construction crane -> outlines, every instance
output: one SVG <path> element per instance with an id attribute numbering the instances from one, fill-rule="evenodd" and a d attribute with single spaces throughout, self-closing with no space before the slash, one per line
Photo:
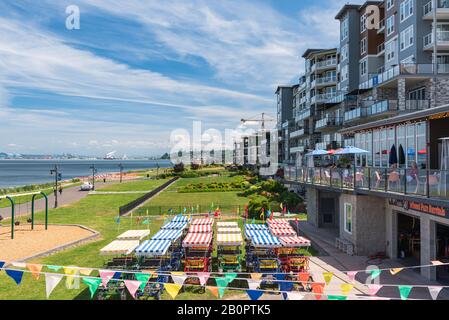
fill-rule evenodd
<path id="1" fill-rule="evenodd" d="M 261 119 L 241 119 L 242 124 L 244 124 L 248 122 L 260 122 L 262 130 L 266 129 L 265 128 L 265 122 L 274 122 L 277 120 L 273 119 L 267 119 L 265 118 L 266 114 L 264 113 L 260 114 L 262 115 Z"/>

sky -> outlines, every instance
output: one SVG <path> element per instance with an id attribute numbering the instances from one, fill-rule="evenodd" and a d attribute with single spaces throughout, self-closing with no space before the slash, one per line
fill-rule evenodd
<path id="1" fill-rule="evenodd" d="M 193 121 L 201 121 L 201 130 L 215 129 L 221 131 L 238 128 L 241 118 L 258 118 L 263 111 L 275 118 L 275 90 L 278 85 L 294 84 L 305 67 L 301 55 L 308 48 L 322 48 L 337 47 L 340 24 L 333 18 L 346 1 L 336 0 L 173 0 L 169 1 L 155 0 L 39 0 L 1 0 L 0 6 L 0 152 L 37 154 L 71 153 L 85 155 L 103 155 L 112 151 L 130 156 L 149 156 L 161 154 L 170 150 L 170 136 L 174 129 L 192 131 Z M 71 30 L 66 28 L 66 7 L 76 5 L 80 11 L 80 28 Z"/>

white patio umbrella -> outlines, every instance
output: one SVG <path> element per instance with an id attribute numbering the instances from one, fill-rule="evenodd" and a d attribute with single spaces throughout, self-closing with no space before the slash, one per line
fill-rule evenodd
<path id="1" fill-rule="evenodd" d="M 328 155 L 328 151 L 320 149 L 316 149 L 318 150 L 315 150 L 305 155 L 308 157 L 317 156 L 319 156 Z"/>
<path id="2" fill-rule="evenodd" d="M 365 150 L 351 146 L 348 146 L 344 148 L 335 152 L 334 155 L 352 155 L 363 154 L 367 154 L 370 152 Z"/>

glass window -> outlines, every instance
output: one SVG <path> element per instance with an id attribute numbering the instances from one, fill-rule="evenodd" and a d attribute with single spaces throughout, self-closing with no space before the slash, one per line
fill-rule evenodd
<path id="1" fill-rule="evenodd" d="M 381 134 L 381 167 L 388 167 L 388 156 L 387 137 L 387 129 L 382 129 Z"/>
<path id="2" fill-rule="evenodd" d="M 344 206 L 344 228 L 347 233 L 352 234 L 352 208 L 353 210 L 352 204 L 348 203 L 345 203 Z"/>
<path id="3" fill-rule="evenodd" d="M 373 166 L 373 160 L 372 153 L 373 149 L 372 142 L 372 132 L 368 132 L 367 135 L 366 140 L 367 138 L 367 146 L 366 150 L 370 152 L 367 155 L 367 166 Z"/>
<path id="4" fill-rule="evenodd" d="M 380 167 L 380 134 L 379 130 L 375 130 L 373 136 L 373 148 L 374 162 L 374 166 L 376 167 Z"/>
<path id="5" fill-rule="evenodd" d="M 402 22 L 408 18 L 412 15 L 413 15 L 413 9 L 414 1 L 412 0 L 404 0 L 400 5 L 400 21 Z"/>
<path id="6" fill-rule="evenodd" d="M 365 14 L 361 16 L 360 21 L 360 29 L 362 34 L 365 30 L 366 32 L 366 28 L 367 22 L 366 24 L 367 19 L 367 15 Z"/>
<path id="7" fill-rule="evenodd" d="M 343 40 L 347 38 L 349 34 L 349 18 L 347 17 L 346 16 L 341 24 L 341 40 Z"/>
<path id="8" fill-rule="evenodd" d="M 400 37 L 400 49 L 401 51 L 406 49 L 410 47 L 414 44 L 414 30 L 413 25 L 412 25 L 408 27 L 408 28 L 401 32 Z"/>
<path id="9" fill-rule="evenodd" d="M 412 166 L 413 162 L 416 162 L 416 157 L 417 151 L 416 153 L 415 134 L 415 125 L 413 124 L 409 124 L 411 125 L 407 125 L 407 148 L 406 152 L 407 158 L 407 168 L 409 168 Z"/>
<path id="10" fill-rule="evenodd" d="M 405 161 L 406 157 L 406 149 L 407 149 L 406 145 L 405 126 L 400 126 L 398 127 L 397 128 L 397 142 L 398 158 L 399 164 L 401 167 L 405 165 L 405 163 L 401 163 L 401 158 L 405 159 L 402 161 Z M 402 152 L 402 156 L 401 154 Z"/>
<path id="11" fill-rule="evenodd" d="M 361 53 L 362 55 L 366 53 L 367 49 L 367 39 L 366 37 L 362 39 L 361 42 L 360 47 L 361 49 Z"/>
<path id="12" fill-rule="evenodd" d="M 398 43 L 394 40 L 389 42 L 385 45 L 385 50 L 386 58 L 387 62 L 388 62 L 394 59 L 396 55 L 396 43 Z"/>
<path id="13" fill-rule="evenodd" d="M 417 146 L 417 164 L 419 168 L 427 168 L 427 153 L 426 132 L 426 125 L 425 121 L 420 123 L 416 124 Z"/>
<path id="14" fill-rule="evenodd" d="M 395 15 L 391 15 L 393 16 L 388 17 L 386 23 L 386 28 L 387 36 L 391 35 L 394 31 L 395 23 Z"/>
<path id="15" fill-rule="evenodd" d="M 394 5 L 394 0 L 387 0 L 387 10 L 391 9 Z"/>

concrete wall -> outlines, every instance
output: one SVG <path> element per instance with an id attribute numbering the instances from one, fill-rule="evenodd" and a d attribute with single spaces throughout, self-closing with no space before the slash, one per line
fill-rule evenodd
<path id="1" fill-rule="evenodd" d="M 306 187 L 307 210 L 307 215 L 308 221 L 312 226 L 319 227 L 318 203 L 319 196 L 319 192 L 316 188 Z"/>

